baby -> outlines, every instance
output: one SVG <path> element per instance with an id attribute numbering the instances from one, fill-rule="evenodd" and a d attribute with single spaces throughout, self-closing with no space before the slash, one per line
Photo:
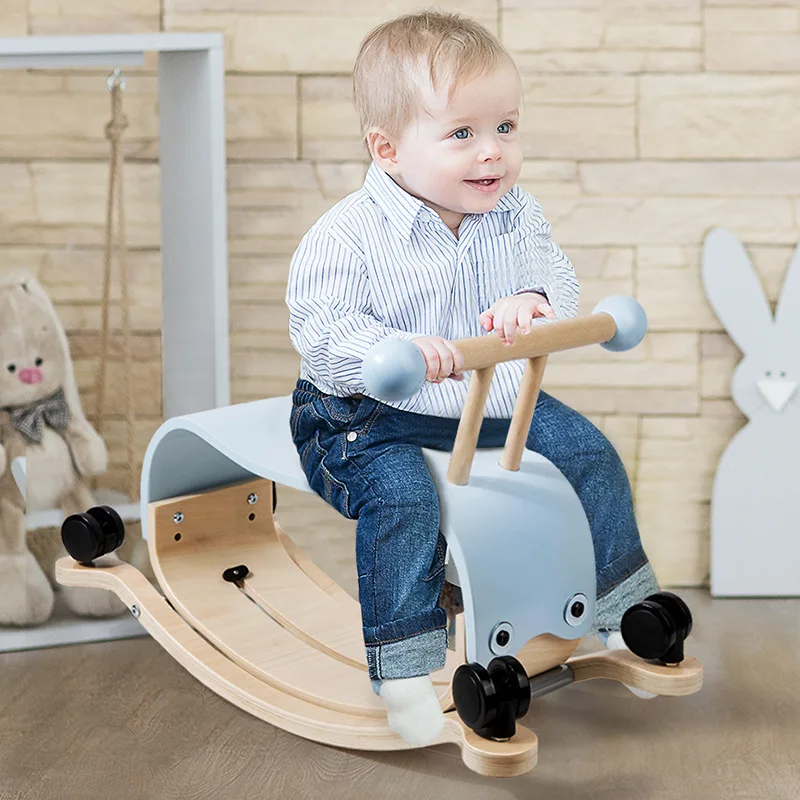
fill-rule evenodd
<path id="1" fill-rule="evenodd" d="M 444 720 L 429 674 L 445 664 L 447 614 L 439 604 L 444 578 L 445 541 L 441 535 L 438 496 L 421 448 L 452 449 L 469 381 L 463 381 L 463 359 L 452 340 L 490 334 L 509 344 L 537 318 L 564 319 L 577 314 L 578 284 L 572 265 L 552 238 L 539 202 L 516 185 L 523 160 L 519 136 L 520 79 L 511 58 L 496 38 L 476 22 L 455 13 L 425 12 L 395 19 L 374 29 L 362 43 L 354 69 L 355 101 L 372 162 L 362 188 L 335 205 L 307 232 L 292 260 L 287 295 L 292 343 L 301 356 L 301 372 L 293 397 L 291 432 L 310 486 L 346 517 L 357 520 L 356 549 L 360 601 L 369 675 L 388 712 L 388 724 L 410 744 L 425 745 L 437 738 Z M 526 445 L 555 463 L 576 490 L 590 522 L 597 570 L 596 628 L 610 647 L 624 646 L 618 630 L 625 609 L 659 589 L 641 544 L 627 474 L 614 448 L 585 417 L 540 391 Z M 360 375 L 363 358 L 372 345 L 389 336 L 412 340 L 426 358 L 427 383 L 409 400 L 386 404 L 368 396 Z M 525 361 L 498 364 L 486 406 L 478 447 L 503 447 Z"/>

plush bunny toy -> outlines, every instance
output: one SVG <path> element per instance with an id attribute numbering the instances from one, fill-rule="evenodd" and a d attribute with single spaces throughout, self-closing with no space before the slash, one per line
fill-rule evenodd
<path id="1" fill-rule="evenodd" d="M 24 515 L 26 508 L 10 467 L 14 458 L 25 456 L 27 471 L 27 511 L 60 507 L 65 514 L 84 511 L 95 503 L 83 479 L 106 471 L 107 457 L 106 446 L 82 413 L 65 332 L 48 296 L 35 278 L 27 273 L 14 273 L 0 278 L 0 625 L 32 625 L 48 620 L 53 608 L 54 562 L 47 565 L 51 574 L 47 576 L 27 547 Z M 126 607 L 112 594 L 102 590 L 59 587 L 72 611 L 86 616 L 105 616 L 123 613 Z M 58 556 L 66 553 L 61 547 Z"/>
<path id="2" fill-rule="evenodd" d="M 796 461 L 800 452 L 800 394 L 797 389 L 800 378 L 800 248 L 796 250 L 787 272 L 774 318 L 757 274 L 739 240 L 726 230 L 716 229 L 709 234 L 704 245 L 702 274 L 709 302 L 744 357 L 733 372 L 732 399 L 750 421 L 734 437 L 720 459 L 712 494 L 711 521 L 711 593 L 717 596 L 800 596 L 800 483 Z"/>

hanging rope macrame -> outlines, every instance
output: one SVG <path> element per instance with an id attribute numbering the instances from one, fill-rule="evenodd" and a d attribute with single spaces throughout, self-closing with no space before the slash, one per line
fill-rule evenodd
<path id="1" fill-rule="evenodd" d="M 116 69 L 108 80 L 108 87 L 111 94 L 111 117 L 105 129 L 105 135 L 110 143 L 110 161 L 105 240 L 105 254 L 102 309 L 102 339 L 100 361 L 96 382 L 96 395 L 97 401 L 95 426 L 101 437 L 105 407 L 107 376 L 107 365 L 110 347 L 109 320 L 112 266 L 115 253 L 120 267 L 120 301 L 122 317 L 124 364 L 124 390 L 126 401 L 127 453 L 128 474 L 127 479 L 127 494 L 132 501 L 138 497 L 138 484 L 135 457 L 135 414 L 133 385 L 126 225 L 125 220 L 123 182 L 124 155 L 122 145 L 122 137 L 129 121 L 122 110 L 122 94 L 125 88 L 125 81 Z M 114 226 L 115 209 L 117 221 L 115 237 Z"/>

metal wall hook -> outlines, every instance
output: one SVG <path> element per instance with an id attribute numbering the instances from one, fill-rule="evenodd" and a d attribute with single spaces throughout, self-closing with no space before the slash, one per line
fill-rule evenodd
<path id="1" fill-rule="evenodd" d="M 124 76 L 121 72 L 119 68 L 115 68 L 111 74 L 107 77 L 107 89 L 111 93 L 117 84 L 122 92 L 126 89 L 126 81 Z"/>

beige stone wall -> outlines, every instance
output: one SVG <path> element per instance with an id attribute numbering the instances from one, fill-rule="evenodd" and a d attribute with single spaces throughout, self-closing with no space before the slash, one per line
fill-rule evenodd
<path id="1" fill-rule="evenodd" d="M 445 0 L 438 5 L 471 13 L 500 35 L 523 71 L 526 107 L 524 187 L 541 198 L 557 239 L 572 258 L 582 283 L 584 313 L 602 296 L 623 291 L 639 298 L 650 316 L 651 332 L 643 346 L 628 354 L 612 355 L 598 349 L 553 357 L 544 387 L 591 417 L 619 447 L 633 481 L 643 538 L 662 581 L 673 586 L 707 581 L 709 496 L 717 460 L 730 437 L 745 421 L 729 398 L 729 379 L 739 355 L 705 301 L 698 270 L 703 234 L 714 225 L 728 226 L 745 241 L 772 301 L 776 299 L 792 248 L 800 238 L 800 0 Z M 283 295 L 289 257 L 303 232 L 330 205 L 360 185 L 365 164 L 351 105 L 348 73 L 360 38 L 374 23 L 420 6 L 411 0 L 366 3 L 343 0 L 5 0 L 0 7 L 0 35 L 221 30 L 226 35 L 230 275 L 233 400 L 240 401 L 290 391 L 299 363 L 289 344 Z M 37 273 L 51 292 L 70 334 L 80 386 L 91 413 L 97 352 L 106 171 L 103 129 L 109 109 L 104 72 L 0 72 L 0 267 L 25 266 Z M 128 70 L 127 196 L 132 257 L 139 452 L 159 422 L 159 191 L 155 60 L 149 59 L 143 69 Z M 122 480 L 124 430 L 121 420 L 110 414 L 111 484 Z M 112 371 L 112 407 L 121 408 L 122 375 L 119 360 Z"/>

